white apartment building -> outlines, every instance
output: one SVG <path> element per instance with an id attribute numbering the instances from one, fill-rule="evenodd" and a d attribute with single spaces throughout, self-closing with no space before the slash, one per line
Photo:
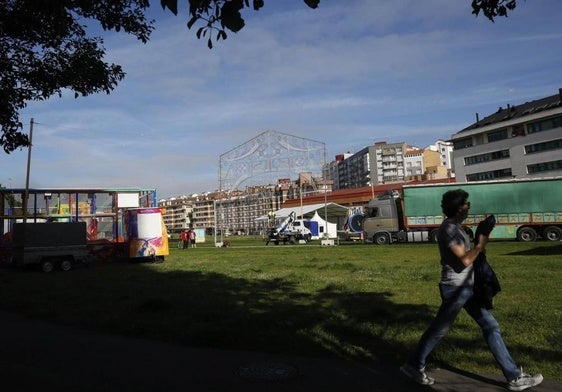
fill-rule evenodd
<path id="1" fill-rule="evenodd" d="M 562 88 L 558 94 L 515 106 L 500 107 L 497 112 L 480 120 L 477 115 L 476 122 L 452 136 L 454 151 L 453 155 L 454 167 L 457 182 L 464 182 L 510 178 L 524 178 L 558 176 L 562 175 Z"/>

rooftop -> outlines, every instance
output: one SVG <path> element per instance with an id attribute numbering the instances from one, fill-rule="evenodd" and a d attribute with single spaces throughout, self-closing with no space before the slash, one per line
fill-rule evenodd
<path id="1" fill-rule="evenodd" d="M 497 112 L 482 119 L 472 124 L 458 133 L 460 133 L 500 122 L 517 118 L 520 118 L 546 110 L 562 106 L 562 88 L 560 88 L 558 94 L 532 101 L 519 105 L 514 106 L 508 105 L 507 108 L 500 107 Z"/>

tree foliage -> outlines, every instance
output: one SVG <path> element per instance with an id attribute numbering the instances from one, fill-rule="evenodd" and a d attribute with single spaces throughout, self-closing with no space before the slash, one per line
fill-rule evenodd
<path id="1" fill-rule="evenodd" d="M 236 33 L 245 26 L 245 22 L 240 11 L 251 6 L 256 12 L 264 6 L 264 0 L 252 0 L 251 5 L 249 0 L 187 0 L 189 7 L 189 19 L 187 26 L 190 30 L 198 21 L 203 21 L 204 25 L 198 28 L 196 33 L 197 39 L 206 38 L 209 49 L 213 48 L 213 37 L 217 41 L 227 38 L 226 30 Z M 176 15 L 178 14 L 178 0 L 161 0 L 161 4 L 164 9 L 168 9 Z M 314 9 L 318 7 L 320 0 L 303 0 L 309 7 Z M 216 36 L 212 36 L 215 31 Z"/>
<path id="2" fill-rule="evenodd" d="M 516 0 L 473 0 L 472 2 L 473 14 L 478 16 L 480 12 L 489 19 L 493 22 L 496 17 L 500 16 L 507 17 L 508 11 L 513 11 L 516 7 Z"/>
<path id="3" fill-rule="evenodd" d="M 110 93 L 125 74 L 119 65 L 106 63 L 104 59 L 105 51 L 102 38 L 91 35 L 89 28 L 85 23 L 96 21 L 103 30 L 123 31 L 146 43 L 152 30 L 152 21 L 146 21 L 145 11 L 149 4 L 148 0 L 10 0 L 3 0 L 0 9 L 0 122 L 2 129 L 0 144 L 7 154 L 29 144 L 28 136 L 22 132 L 22 124 L 19 119 L 19 111 L 27 106 L 27 102 L 47 99 L 53 95 L 62 95 L 64 90 L 73 91 L 76 97 L 102 92 Z"/>
<path id="4" fill-rule="evenodd" d="M 54 95 L 60 95 L 67 90 L 74 92 L 75 97 L 84 96 L 100 92 L 110 93 L 124 77 L 125 73 L 119 65 L 105 63 L 105 51 L 102 38 L 92 34 L 92 28 L 85 23 L 95 23 L 104 30 L 123 31 L 146 43 L 153 29 L 153 20 L 146 20 L 146 11 L 149 6 L 149 0 L 2 0 L 0 7 L 0 122 L 2 129 L 0 136 L 0 145 L 7 154 L 29 144 L 28 136 L 22 132 L 23 126 L 19 119 L 19 112 L 31 101 L 45 100 Z M 197 24 L 203 22 L 196 32 L 198 39 L 206 39 L 208 48 L 213 48 L 213 41 L 226 40 L 228 31 L 236 33 L 246 26 L 242 13 L 245 9 L 261 10 L 266 0 L 186 0 L 188 7 L 188 19 L 187 26 L 190 30 Z M 516 0 L 472 0 L 473 13 L 477 16 L 481 13 L 493 22 L 497 16 L 505 16 L 516 7 Z M 161 0 L 161 6 L 178 15 L 178 0 Z M 320 0 L 303 0 L 307 6 L 314 9 L 319 6 Z"/>
<path id="5" fill-rule="evenodd" d="M 213 39 L 217 41 L 228 38 L 226 30 L 236 33 L 246 25 L 241 13 L 244 8 L 253 8 L 256 12 L 264 6 L 264 0 L 252 0 L 250 5 L 250 0 L 186 0 L 189 6 L 189 20 L 186 26 L 190 29 L 198 22 L 203 22 L 203 25 L 197 29 L 196 35 L 199 39 L 203 38 L 207 39 L 207 45 L 210 50 L 213 46 Z M 472 0 L 472 13 L 477 16 L 481 13 L 493 22 L 497 16 L 507 17 L 508 11 L 513 11 L 516 7 L 516 0 Z M 178 0 L 161 0 L 161 4 L 164 9 L 168 9 L 176 15 L 178 14 Z M 320 0 L 303 0 L 305 4 L 314 9 L 319 6 Z M 216 35 L 212 34 L 216 31 Z"/>

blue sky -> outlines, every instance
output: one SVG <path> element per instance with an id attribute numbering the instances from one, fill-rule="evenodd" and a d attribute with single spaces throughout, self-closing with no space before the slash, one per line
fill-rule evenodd
<path id="1" fill-rule="evenodd" d="M 178 16 L 162 11 L 157 0 L 150 14 L 157 20 L 150 42 L 145 45 L 128 36 L 114 33 L 104 35 L 107 59 L 123 66 L 127 76 L 110 95 L 103 94 L 77 99 L 70 93 L 41 102 L 30 103 L 20 116 L 27 133 L 31 117 L 34 121 L 30 187 L 133 187 L 156 188 L 161 199 L 218 189 L 219 156 L 269 129 L 326 143 L 328 160 L 342 152 L 354 152 L 376 141 L 403 142 L 423 148 L 438 139 L 445 139 L 474 122 L 476 113 L 483 117 L 508 104 L 514 105 L 554 94 L 562 87 L 562 36 L 560 0 L 522 1 L 510 16 L 493 22 L 471 15 L 470 0 L 354 0 L 338 1 L 322 0 L 318 9 L 312 11 L 301 0 L 283 1 L 267 0 L 263 10 L 245 12 L 246 28 L 210 49 L 195 37 L 195 30 L 188 30 L 185 5 Z M 0 183 L 5 186 L 25 187 L 27 153 L 26 149 L 0 155 Z"/>

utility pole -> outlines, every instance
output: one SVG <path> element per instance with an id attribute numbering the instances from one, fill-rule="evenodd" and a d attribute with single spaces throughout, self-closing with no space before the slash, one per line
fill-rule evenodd
<path id="1" fill-rule="evenodd" d="M 31 118 L 30 123 L 29 140 L 28 155 L 27 162 L 26 185 L 24 197 L 23 208 L 23 223 L 25 224 L 27 220 L 27 210 L 29 194 L 29 182 L 30 172 L 31 152 L 32 148 L 33 128 L 34 120 L 35 119 Z"/>

